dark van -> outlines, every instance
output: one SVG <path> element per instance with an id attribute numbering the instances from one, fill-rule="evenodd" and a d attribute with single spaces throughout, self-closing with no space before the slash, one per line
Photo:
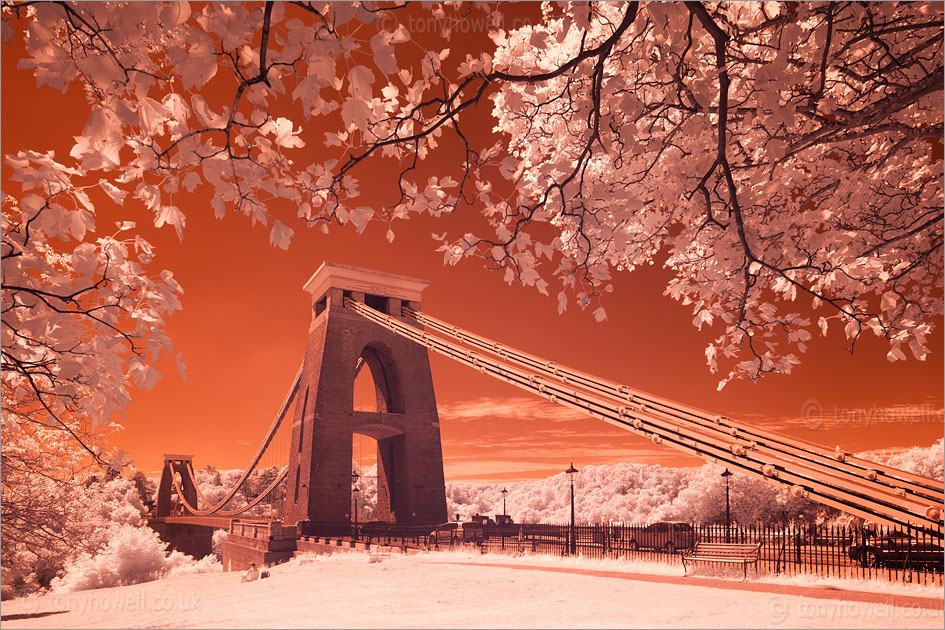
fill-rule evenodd
<path id="1" fill-rule="evenodd" d="M 688 549 L 692 547 L 695 541 L 695 535 L 692 527 L 689 523 L 681 522 L 662 521 L 648 525 L 641 529 L 631 532 L 631 538 L 628 545 L 630 550 L 643 549 L 660 549 L 672 553 L 679 549 Z"/>

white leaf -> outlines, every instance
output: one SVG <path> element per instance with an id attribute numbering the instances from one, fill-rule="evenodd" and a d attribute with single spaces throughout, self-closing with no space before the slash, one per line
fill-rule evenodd
<path id="1" fill-rule="evenodd" d="M 158 228 L 162 227 L 166 224 L 174 226 L 179 238 L 182 239 L 182 233 L 185 223 L 185 215 L 175 206 L 162 206 L 159 210 L 156 216 L 154 225 Z"/>
<path id="2" fill-rule="evenodd" d="M 289 119 L 281 117 L 274 120 L 271 119 L 261 127 L 260 131 L 265 134 L 273 134 L 276 144 L 288 148 L 300 148 L 306 145 L 298 136 L 301 132 L 301 127 L 297 130 L 293 131 L 293 122 Z"/>
<path id="3" fill-rule="evenodd" d="M 280 220 L 275 220 L 270 235 L 270 242 L 272 246 L 278 247 L 284 250 L 288 249 L 294 232 L 292 229 L 286 226 Z"/>
<path id="4" fill-rule="evenodd" d="M 181 60 L 177 67 L 180 72 L 181 81 L 184 88 L 188 90 L 200 88 L 216 75 L 217 67 L 217 58 L 212 41 L 207 38 L 191 44 L 186 54 L 181 56 Z"/>
<path id="5" fill-rule="evenodd" d="M 356 227 L 359 233 L 363 232 L 363 231 L 374 214 L 373 208 L 361 206 L 351 211 L 350 216 L 350 220 Z"/>
<path id="6" fill-rule="evenodd" d="M 898 360 L 907 360 L 905 355 L 898 344 L 891 348 L 887 354 L 887 358 L 890 362 L 894 362 Z"/>
<path id="7" fill-rule="evenodd" d="M 105 193 L 117 204 L 121 204 L 128 193 L 127 191 L 120 189 L 112 184 L 108 180 L 100 179 L 98 183 Z"/>
<path id="8" fill-rule="evenodd" d="M 95 272 L 97 265 L 98 259 L 94 244 L 89 243 L 83 243 L 74 249 L 71 257 L 73 269 L 80 276 L 86 277 L 91 275 Z"/>
<path id="9" fill-rule="evenodd" d="M 371 46 L 373 53 L 374 62 L 378 69 L 386 75 L 398 74 L 399 68 L 396 59 L 394 47 L 389 44 L 391 35 L 384 30 L 371 39 Z"/>
<path id="10" fill-rule="evenodd" d="M 139 377 L 137 380 L 138 385 L 143 388 L 148 390 L 153 389 L 161 377 L 160 371 L 151 366 L 144 366 L 142 370 L 139 373 Z"/>
<path id="11" fill-rule="evenodd" d="M 910 343 L 910 348 L 913 354 L 917 360 L 921 361 L 925 361 L 928 355 L 928 349 L 922 344 L 912 340 Z"/>
<path id="12" fill-rule="evenodd" d="M 214 196 L 211 200 L 211 206 L 214 212 L 214 217 L 219 220 L 224 218 L 225 214 L 225 206 L 223 200 L 218 196 Z"/>
<path id="13" fill-rule="evenodd" d="M 849 339 L 852 339 L 858 332 L 860 328 L 859 323 L 855 320 L 850 320 L 846 325 L 844 329 L 845 336 Z"/>
<path id="14" fill-rule="evenodd" d="M 366 102 L 356 98 L 352 98 L 345 101 L 341 111 L 342 119 L 346 127 L 353 125 L 361 131 L 366 131 L 368 127 L 368 121 L 371 114 L 371 111 Z"/>
<path id="15" fill-rule="evenodd" d="M 358 65 L 347 72 L 347 76 L 349 83 L 349 93 L 356 99 L 369 100 L 372 95 L 372 86 L 375 80 L 373 72 L 368 67 Z"/>
<path id="16" fill-rule="evenodd" d="M 179 374 L 182 380 L 187 381 L 186 374 L 186 366 L 182 359 L 182 355 L 178 352 L 176 355 L 176 361 Z"/>
<path id="17" fill-rule="evenodd" d="M 882 301 L 882 308 L 887 311 L 895 309 L 897 302 L 897 298 L 895 293 L 890 291 L 883 294 Z"/>
<path id="18" fill-rule="evenodd" d="M 199 174 L 195 171 L 191 171 L 184 176 L 183 182 L 183 186 L 188 192 L 192 192 L 202 183 Z"/>

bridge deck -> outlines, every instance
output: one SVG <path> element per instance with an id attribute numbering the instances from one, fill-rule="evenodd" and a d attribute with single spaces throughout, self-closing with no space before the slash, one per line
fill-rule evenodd
<path id="1" fill-rule="evenodd" d="M 154 518 L 149 520 L 153 522 L 162 522 L 170 524 L 186 524 L 221 529 L 229 530 L 232 521 L 237 520 L 243 522 L 266 523 L 271 521 L 268 519 L 253 519 L 230 517 L 220 517 L 208 516 L 204 517 L 196 516 L 169 516 L 162 518 Z"/>

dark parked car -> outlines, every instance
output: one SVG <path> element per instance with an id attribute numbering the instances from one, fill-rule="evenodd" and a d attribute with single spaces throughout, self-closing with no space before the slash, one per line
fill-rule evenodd
<path id="1" fill-rule="evenodd" d="M 440 525 L 430 532 L 429 536 L 431 544 L 434 542 L 438 545 L 449 544 L 452 542 L 461 542 L 463 535 L 462 524 L 454 522 L 448 522 Z"/>
<path id="2" fill-rule="evenodd" d="M 671 553 L 679 549 L 687 549 L 693 546 L 695 537 L 693 529 L 689 523 L 664 521 L 651 524 L 641 529 L 629 532 L 631 537 L 628 545 L 628 549 L 635 550 L 640 548 L 655 549 L 662 549 Z"/>
<path id="3" fill-rule="evenodd" d="M 359 524 L 360 532 L 362 536 L 383 536 L 391 533 L 391 524 L 385 521 L 379 521 L 375 520 Z"/>
<path id="4" fill-rule="evenodd" d="M 859 543 L 849 546 L 849 557 L 864 567 L 883 567 L 921 569 L 942 571 L 945 560 L 945 554 L 941 540 L 930 538 L 917 538 L 900 531 L 893 531 L 880 536 L 869 535 Z"/>

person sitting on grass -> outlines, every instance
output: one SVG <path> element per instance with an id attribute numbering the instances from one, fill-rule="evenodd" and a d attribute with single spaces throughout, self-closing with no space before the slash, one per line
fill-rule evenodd
<path id="1" fill-rule="evenodd" d="M 247 582 L 257 580 L 259 577 L 259 572 L 256 567 L 256 562 L 251 562 L 248 570 L 244 573 L 242 577 L 241 582 Z"/>

